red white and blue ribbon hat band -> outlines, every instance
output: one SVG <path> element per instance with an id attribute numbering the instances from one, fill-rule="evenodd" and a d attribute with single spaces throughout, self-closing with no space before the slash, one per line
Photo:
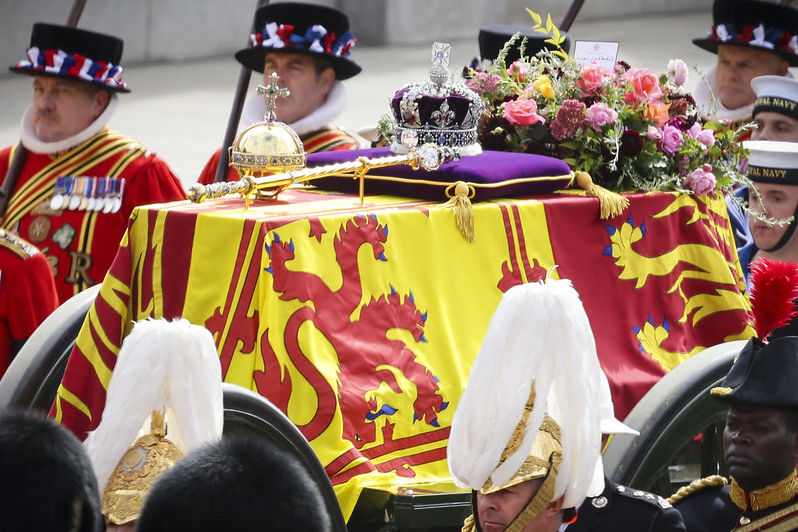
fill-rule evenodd
<path id="1" fill-rule="evenodd" d="M 235 57 L 240 63 L 254 71 L 263 72 L 266 53 L 299 53 L 323 58 L 330 62 L 338 80 L 348 79 L 359 73 L 362 69 L 350 57 L 355 41 L 354 35 L 349 31 L 349 21 L 346 15 L 335 9 L 321 5 L 287 2 L 281 2 L 260 7 L 256 12 L 255 33 L 251 34 L 249 47 L 236 52 Z"/>
<path id="2" fill-rule="evenodd" d="M 34 23 L 30 44 L 26 52 L 26 58 L 10 68 L 13 72 L 37 76 L 40 75 L 74 80 L 105 88 L 115 92 L 130 92 L 122 78 L 123 69 L 120 65 L 123 48 L 123 40 L 113 36 L 70 27 L 41 23 Z"/>
<path id="3" fill-rule="evenodd" d="M 777 54 L 783 58 L 792 66 L 798 66 L 798 10 L 789 6 L 758 0 L 715 0 L 713 7 L 713 25 L 707 37 L 693 40 L 694 45 L 716 54 L 720 45 L 727 45 L 753 48 Z"/>

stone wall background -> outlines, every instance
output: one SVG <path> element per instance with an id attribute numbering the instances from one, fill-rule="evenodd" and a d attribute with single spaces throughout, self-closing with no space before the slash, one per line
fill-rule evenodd
<path id="1" fill-rule="evenodd" d="M 229 55 L 245 45 L 255 6 L 255 0 L 88 0 L 79 27 L 120 36 L 125 42 L 123 65 L 190 60 Z M 349 14 L 353 32 L 361 44 L 371 46 L 426 43 L 436 40 L 450 41 L 475 39 L 479 28 L 487 24 L 527 24 L 530 20 L 523 8 L 527 6 L 540 13 L 550 13 L 558 25 L 571 5 L 568 0 L 304 0 L 309 2 L 337 7 Z M 65 24 L 72 4 L 71 0 L 0 0 L 0 64 L 11 65 L 22 59 L 29 41 L 32 24 L 37 21 Z M 707 12 L 707 29 L 710 24 L 711 0 L 585 0 L 577 20 L 617 19 L 636 15 L 671 14 L 689 11 Z"/>

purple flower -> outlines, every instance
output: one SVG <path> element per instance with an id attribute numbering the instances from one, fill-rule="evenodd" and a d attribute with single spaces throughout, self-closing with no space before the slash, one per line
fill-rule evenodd
<path id="1" fill-rule="evenodd" d="M 558 111 L 555 119 L 551 124 L 551 132 L 553 137 L 558 140 L 565 140 L 574 136 L 579 129 L 585 126 L 588 122 L 585 115 L 586 106 L 583 102 L 576 100 L 570 99 L 564 101 Z"/>
<path id="2" fill-rule="evenodd" d="M 587 108 L 587 116 L 591 125 L 596 131 L 600 131 L 603 126 L 610 124 L 615 123 L 618 117 L 618 113 L 604 103 L 596 103 Z"/>
<path id="3" fill-rule="evenodd" d="M 712 172 L 712 165 L 705 165 L 704 167 L 693 171 L 685 178 L 684 184 L 689 188 L 697 195 L 704 195 L 713 191 L 716 184 L 716 178 Z"/>
<path id="4" fill-rule="evenodd" d="M 662 133 L 662 138 L 660 141 L 660 146 L 663 152 L 672 155 L 676 153 L 682 145 L 684 141 L 682 133 L 678 128 L 671 125 L 666 125 Z"/>
<path id="5" fill-rule="evenodd" d="M 673 116 L 668 119 L 667 124 L 676 128 L 681 131 L 685 131 L 689 126 L 688 122 L 684 118 L 680 116 Z"/>
<path id="6" fill-rule="evenodd" d="M 477 72 L 472 78 L 468 79 L 465 83 L 468 88 L 480 95 L 486 92 L 495 92 L 497 88 L 497 83 L 501 81 L 501 77 L 494 74 L 492 75 L 486 72 Z"/>

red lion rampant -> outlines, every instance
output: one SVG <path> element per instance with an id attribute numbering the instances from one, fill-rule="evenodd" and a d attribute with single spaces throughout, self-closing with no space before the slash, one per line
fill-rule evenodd
<path id="1" fill-rule="evenodd" d="M 361 216 L 346 221 L 334 239 L 335 256 L 341 269 L 343 282 L 339 290 L 331 290 L 320 277 L 312 273 L 288 270 L 286 263 L 295 257 L 293 242 L 283 242 L 275 232 L 272 246 L 264 246 L 270 257 L 274 289 L 283 301 L 297 301 L 312 303 L 295 311 L 287 321 L 284 333 L 285 346 L 296 368 L 318 393 L 318 410 L 309 422 L 299 427 L 308 440 L 313 440 L 329 426 L 335 415 L 336 405 L 340 404 L 343 422 L 343 438 L 360 448 L 376 439 L 375 420 L 382 415 L 405 414 L 388 404 L 379 405 L 370 393 L 385 382 L 396 394 L 409 393 L 401 388 L 393 370 L 398 370 L 417 387 L 417 396 L 413 403 L 413 422 L 421 420 L 438 428 L 437 414 L 448 406 L 438 393 L 437 379 L 402 341 L 386 338 L 390 329 L 405 329 L 418 342 L 426 341 L 423 334 L 426 317 L 416 306 L 412 293 L 402 297 L 392 288 L 391 294 L 372 299 L 361 307 L 358 319 L 351 319 L 362 298 L 362 288 L 357 259 L 359 247 L 370 244 L 375 259 L 385 261 L 384 248 L 388 233 L 387 227 L 379 224 L 376 216 Z M 335 349 L 339 360 L 338 378 L 339 390 L 334 389 L 301 349 L 298 337 L 300 326 L 309 321 L 321 332 Z M 261 343 L 265 365 L 265 371 L 254 373 L 259 392 L 285 411 L 291 389 L 290 375 L 281 368 L 264 332 Z"/>

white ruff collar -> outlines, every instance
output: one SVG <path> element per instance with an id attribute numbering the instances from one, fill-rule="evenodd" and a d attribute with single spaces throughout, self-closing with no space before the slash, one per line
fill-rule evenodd
<path id="1" fill-rule="evenodd" d="M 336 80 L 332 85 L 327 97 L 322 105 L 309 115 L 295 122 L 288 125 L 300 136 L 325 128 L 342 113 L 346 106 L 348 98 L 345 87 L 340 81 Z M 257 97 L 247 98 L 242 114 L 239 131 L 256 123 L 262 122 L 265 114 L 265 98 L 258 94 Z"/>
<path id="2" fill-rule="evenodd" d="M 702 80 L 696 87 L 693 93 L 694 99 L 702 114 L 708 115 L 715 119 L 727 119 L 733 122 L 745 120 L 752 120 L 754 102 L 741 108 L 732 110 L 725 107 L 716 96 L 716 101 L 717 109 L 714 114 L 710 114 L 712 110 L 712 99 L 710 91 L 716 92 L 716 69 L 713 68 L 706 76 L 706 83 Z M 788 78 L 793 78 L 792 73 L 788 72 L 784 76 Z"/>
<path id="3" fill-rule="evenodd" d="M 753 111 L 754 103 L 745 106 L 737 109 L 729 109 L 725 107 L 717 96 L 716 89 L 717 85 L 716 78 L 716 70 L 714 67 L 706 76 L 706 81 L 701 80 L 696 87 L 693 94 L 697 106 L 702 114 L 709 116 L 714 120 L 726 119 L 732 122 L 736 122 L 744 120 L 751 120 Z M 715 93 L 714 107 L 712 93 Z"/>
<path id="4" fill-rule="evenodd" d="M 40 140 L 35 134 L 33 128 L 33 106 L 28 107 L 21 120 L 21 143 L 29 150 L 34 153 L 43 154 L 51 154 L 60 153 L 80 144 L 92 137 L 102 130 L 115 112 L 117 105 L 117 96 L 113 92 L 105 109 L 98 118 L 83 130 L 76 134 L 63 140 L 52 142 L 45 142 Z"/>

